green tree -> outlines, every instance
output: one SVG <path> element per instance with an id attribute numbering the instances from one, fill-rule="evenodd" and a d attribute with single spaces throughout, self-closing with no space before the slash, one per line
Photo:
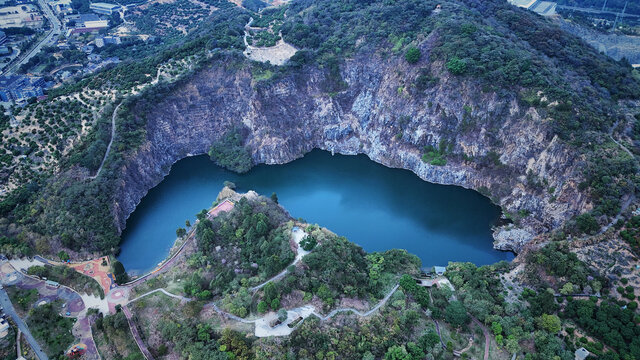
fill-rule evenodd
<path id="1" fill-rule="evenodd" d="M 126 283 L 129 279 L 124 267 L 122 263 L 121 262 L 116 260 L 112 264 L 112 271 L 114 275 L 116 282 L 116 283 L 121 284 Z"/>
<path id="2" fill-rule="evenodd" d="M 264 313 L 268 310 L 268 306 L 266 302 L 264 301 L 260 301 L 257 306 L 257 311 L 260 313 Z"/>
<path id="3" fill-rule="evenodd" d="M 560 318 L 556 315 L 542 314 L 537 320 L 538 325 L 545 330 L 553 334 L 558 333 L 561 329 L 562 326 Z"/>
<path id="4" fill-rule="evenodd" d="M 491 326 L 492 332 L 493 330 L 494 335 L 499 335 L 501 334 L 503 330 L 502 325 L 498 322 L 492 322 Z"/>
<path id="5" fill-rule="evenodd" d="M 413 64 L 417 63 L 421 57 L 421 53 L 419 49 L 415 47 L 409 47 L 405 54 L 405 58 L 408 63 Z"/>
<path id="6" fill-rule="evenodd" d="M 585 213 L 580 215 L 575 218 L 576 226 L 580 233 L 589 234 L 594 234 L 601 228 L 594 216 L 589 213 Z"/>
<path id="7" fill-rule="evenodd" d="M 418 341 L 419 346 L 426 352 L 430 352 L 433 347 L 437 344 L 438 344 L 440 340 L 439 337 L 435 331 L 430 331 L 421 336 Z"/>
<path id="8" fill-rule="evenodd" d="M 445 308 L 445 320 L 450 324 L 456 328 L 459 328 L 464 325 L 468 323 L 470 319 L 465 308 L 461 302 L 457 301 L 453 301 Z"/>
<path id="9" fill-rule="evenodd" d="M 520 351 L 520 347 L 517 338 L 513 335 L 509 335 L 506 342 L 505 347 L 509 353 L 517 353 Z"/>
<path id="10" fill-rule="evenodd" d="M 283 308 L 284 309 L 280 309 L 277 314 L 278 314 L 278 320 L 281 322 L 287 321 L 286 320 L 288 316 L 287 310 Z"/>
<path id="11" fill-rule="evenodd" d="M 412 360 L 412 356 L 408 353 L 405 347 L 400 345 L 394 345 L 389 348 L 385 354 L 385 360 Z"/>
<path id="12" fill-rule="evenodd" d="M 276 193 L 274 192 L 273 192 L 270 197 L 273 202 L 278 203 L 278 197 Z"/>
<path id="13" fill-rule="evenodd" d="M 307 235 L 301 240 L 300 245 L 305 251 L 310 251 L 317 245 L 317 241 L 315 237 L 312 235 Z"/>
<path id="14" fill-rule="evenodd" d="M 271 301 L 271 306 L 272 310 L 277 310 L 280 306 L 280 302 L 279 298 L 276 298 Z"/>
<path id="15" fill-rule="evenodd" d="M 406 348 L 412 359 L 424 359 L 426 355 L 424 351 L 415 343 L 411 342 L 410 342 L 406 344 Z"/>
<path id="16" fill-rule="evenodd" d="M 186 235 L 186 231 L 185 229 L 180 227 L 176 231 L 176 236 L 180 238 Z"/>
<path id="17" fill-rule="evenodd" d="M 554 313 L 557 309 L 557 304 L 556 304 L 554 295 L 547 291 L 540 291 L 537 295 L 529 299 L 531 306 L 531 311 L 533 316 L 540 316 L 545 313 L 548 314 Z"/>
<path id="18" fill-rule="evenodd" d="M 70 256 L 65 251 L 61 251 L 57 254 L 60 259 L 64 262 L 68 261 L 70 258 Z"/>
<path id="19" fill-rule="evenodd" d="M 564 295 L 569 295 L 574 293 L 574 286 L 571 282 L 567 282 L 567 283 L 563 285 L 564 286 L 560 289 L 560 293 Z"/>
<path id="20" fill-rule="evenodd" d="M 461 75 L 465 73 L 467 69 L 467 65 L 465 61 L 457 57 L 454 57 L 447 61 L 446 66 L 449 71 L 450 72 L 455 75 Z"/>
<path id="21" fill-rule="evenodd" d="M 244 145 L 245 140 L 239 129 L 234 129 L 224 134 L 222 138 L 215 142 L 211 147 L 209 151 L 209 156 L 217 165 L 238 173 L 245 173 L 253 166 L 252 161 L 251 154 L 247 148 Z"/>

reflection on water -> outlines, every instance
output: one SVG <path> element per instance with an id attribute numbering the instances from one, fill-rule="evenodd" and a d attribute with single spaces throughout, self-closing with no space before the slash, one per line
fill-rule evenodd
<path id="1" fill-rule="evenodd" d="M 276 191 L 280 202 L 294 217 L 322 225 L 360 245 L 368 252 L 401 247 L 419 256 L 425 266 L 437 264 L 444 265 L 449 261 L 470 261 L 479 265 L 512 259 L 514 255 L 493 250 L 490 227 L 499 217 L 499 209 L 478 193 L 458 187 L 431 184 L 423 181 L 410 171 L 387 168 L 372 161 L 363 155 L 353 156 L 332 155 L 328 152 L 313 151 L 303 158 L 284 165 L 259 165 L 246 174 L 238 175 L 217 167 L 204 155 L 178 161 L 163 182 L 151 190 L 128 220 L 119 257 L 128 271 L 139 272 L 149 270 L 166 257 L 169 249 L 175 239 L 175 229 L 182 226 L 187 218 L 193 221 L 197 212 L 212 205 L 225 180 L 236 182 L 238 192 L 253 190 L 267 196 Z"/>

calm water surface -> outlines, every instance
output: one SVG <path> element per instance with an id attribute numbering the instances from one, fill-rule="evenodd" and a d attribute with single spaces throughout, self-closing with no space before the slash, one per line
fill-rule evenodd
<path id="1" fill-rule="evenodd" d="M 260 165 L 243 175 L 234 174 L 215 165 L 204 155 L 184 159 L 174 164 L 169 175 L 146 195 L 126 223 L 119 259 L 130 273 L 140 273 L 150 270 L 167 256 L 169 249 L 175 240 L 175 229 L 183 226 L 187 218 L 193 223 L 197 212 L 212 205 L 225 180 L 234 181 L 239 192 L 253 190 L 267 196 L 276 191 L 280 203 L 296 218 L 300 217 L 311 223 L 318 223 L 362 246 L 366 251 L 377 251 L 395 248 L 403 248 L 419 256 L 424 266 L 446 265 L 448 261 L 469 261 L 480 265 L 513 259 L 513 254 L 493 250 L 490 228 L 500 215 L 499 208 L 491 204 L 489 200 L 476 192 L 458 187 L 431 184 L 423 181 L 410 171 L 388 168 L 371 161 L 367 156 L 344 156 L 316 150 L 300 159 L 285 165 Z"/>

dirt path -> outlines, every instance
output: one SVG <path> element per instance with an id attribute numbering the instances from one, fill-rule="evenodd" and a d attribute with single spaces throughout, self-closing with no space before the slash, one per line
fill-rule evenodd
<path id="1" fill-rule="evenodd" d="M 460 356 L 464 353 L 468 351 L 473 345 L 474 341 L 472 336 L 469 340 L 468 345 L 464 348 L 460 350 L 454 350 L 453 353 L 454 355 L 459 357 Z"/>
<path id="2" fill-rule="evenodd" d="M 377 310 L 383 305 L 385 304 L 395 291 L 399 288 L 399 284 L 396 284 L 388 294 L 374 307 L 364 313 L 352 308 L 342 308 L 336 309 L 332 311 L 327 315 L 323 317 L 319 314 L 315 313 L 313 314 L 317 316 L 322 320 L 327 320 L 332 317 L 341 312 L 352 312 L 359 316 L 363 317 L 367 317 Z"/>
<path id="3" fill-rule="evenodd" d="M 433 321 L 436 327 L 436 331 L 439 337 L 442 348 L 445 350 L 447 349 L 446 346 L 443 341 L 442 338 L 441 334 L 437 320 L 436 320 L 432 318 Z"/>
<path id="4" fill-rule="evenodd" d="M 293 235 L 293 239 L 297 246 L 296 253 L 296 257 L 292 264 L 289 265 L 289 266 L 297 264 L 306 255 L 310 252 L 305 250 L 299 245 L 302 240 L 307 234 L 303 230 L 298 227 L 294 227 L 292 231 Z M 262 283 L 249 289 L 252 292 L 259 290 L 270 282 L 278 280 L 284 277 L 288 272 L 286 268 L 283 271 Z"/>
<path id="5" fill-rule="evenodd" d="M 122 307 L 122 309 L 126 317 L 133 336 L 138 346 L 144 357 L 148 360 L 153 360 L 153 357 L 147 347 L 142 340 L 137 327 L 134 322 L 132 314 L 126 305 Z"/>
<path id="6" fill-rule="evenodd" d="M 107 147 L 105 154 L 97 171 L 95 175 L 89 177 L 89 179 L 95 179 L 100 173 L 106 160 L 107 159 L 110 152 L 115 135 L 115 126 L 116 128 L 115 121 L 117 113 L 117 112 L 122 103 L 119 103 L 115 108 L 112 115 L 112 119 L 111 123 L 112 127 L 111 132 L 111 138 Z"/>
<path id="7" fill-rule="evenodd" d="M 473 316 L 469 314 L 473 322 L 482 329 L 485 339 L 484 360 L 488 360 L 489 356 L 490 336 L 488 331 L 486 327 L 481 323 Z"/>
<path id="8" fill-rule="evenodd" d="M 179 300 L 185 302 L 191 301 L 192 299 L 182 296 L 173 294 L 167 291 L 163 288 L 159 288 L 159 289 L 152 290 L 137 297 L 129 301 L 127 304 L 129 304 L 149 295 L 153 294 L 157 292 L 160 292 L 168 296 Z"/>
<path id="9" fill-rule="evenodd" d="M 388 301 L 388 300 L 399 287 L 397 283 L 377 305 L 364 313 L 354 308 L 339 308 L 332 311 L 324 316 L 318 312 L 313 305 L 306 305 L 296 308 L 287 310 L 287 320 L 276 326 L 272 327 L 268 324 L 276 317 L 275 313 L 271 313 L 256 319 L 244 319 L 224 311 L 213 302 L 206 305 L 211 307 L 219 314 L 231 320 L 246 324 L 255 324 L 254 334 L 259 337 L 278 336 L 288 336 L 297 326 L 290 328 L 288 325 L 299 318 L 305 319 L 311 315 L 318 317 L 322 321 L 328 320 L 339 313 L 346 312 L 351 312 L 360 317 L 367 317 L 375 312 Z M 298 325 L 303 322 L 301 320 Z"/>

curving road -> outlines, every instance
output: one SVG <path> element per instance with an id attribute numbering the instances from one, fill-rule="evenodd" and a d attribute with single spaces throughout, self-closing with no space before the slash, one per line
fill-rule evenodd
<path id="1" fill-rule="evenodd" d="M 31 49 L 27 51 L 25 56 L 18 61 L 9 66 L 4 73 L 6 75 L 14 74 L 19 67 L 29 61 L 33 57 L 40 52 L 41 49 L 46 45 L 57 35 L 61 34 L 62 25 L 60 21 L 53 13 L 51 9 L 44 0 L 37 0 L 38 4 L 44 15 L 49 21 L 51 24 L 51 29 L 47 35 L 37 44 Z"/>
<path id="2" fill-rule="evenodd" d="M 0 289 L 0 303 L 4 309 L 4 312 L 14 320 L 18 327 L 19 331 L 23 333 L 28 342 L 35 353 L 39 360 L 48 360 L 49 358 L 38 343 L 34 338 L 30 332 L 27 326 L 18 315 L 15 310 L 8 296 L 8 295 L 4 289 Z"/>
<path id="3" fill-rule="evenodd" d="M 557 5 L 557 8 L 561 9 L 570 10 L 589 13 L 596 14 L 601 14 L 614 15 L 624 17 L 640 17 L 640 14 L 631 14 L 623 12 L 617 12 L 613 11 L 601 10 L 590 8 L 579 7 L 563 5 Z"/>

